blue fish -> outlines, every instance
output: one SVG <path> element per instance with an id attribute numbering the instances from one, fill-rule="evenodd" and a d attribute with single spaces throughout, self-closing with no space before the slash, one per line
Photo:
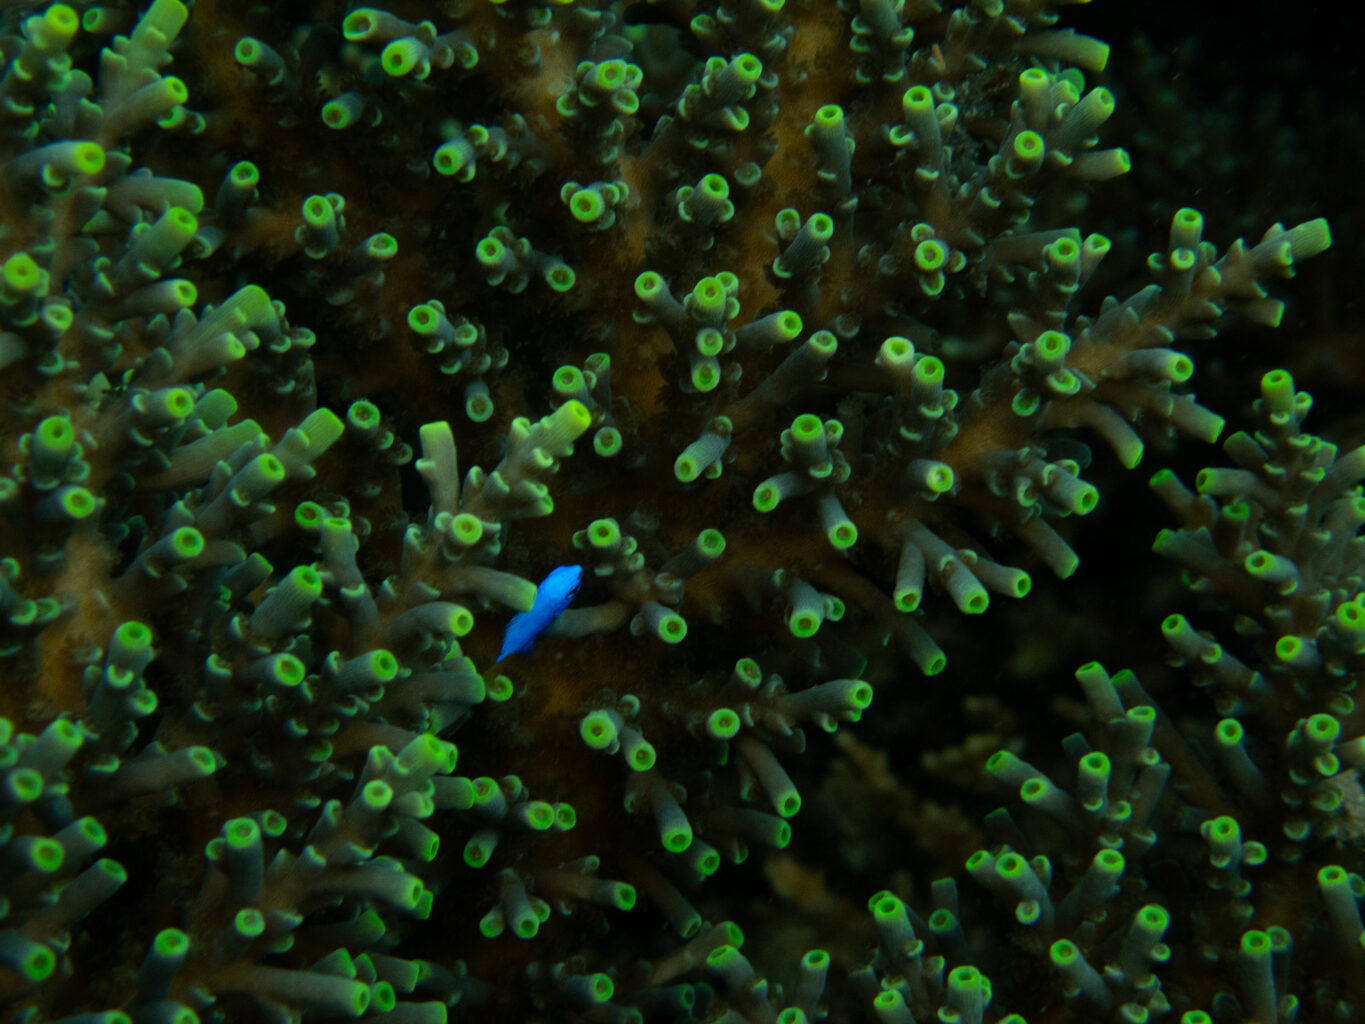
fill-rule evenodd
<path id="1" fill-rule="evenodd" d="M 539 583 L 531 610 L 514 615 L 506 627 L 501 650 L 498 658 L 499 662 L 511 654 L 524 654 L 531 650 L 537 637 L 554 622 L 572 601 L 580 587 L 584 570 L 580 565 L 565 565 L 554 569 Z"/>

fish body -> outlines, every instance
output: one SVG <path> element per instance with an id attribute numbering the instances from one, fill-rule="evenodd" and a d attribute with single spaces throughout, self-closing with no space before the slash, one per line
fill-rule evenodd
<path id="1" fill-rule="evenodd" d="M 524 654 L 531 650 L 537 637 L 554 622 L 572 601 L 580 587 L 584 570 L 580 565 L 564 565 L 554 569 L 539 583 L 531 610 L 514 615 L 507 625 L 498 659 L 500 661 L 512 654 Z"/>

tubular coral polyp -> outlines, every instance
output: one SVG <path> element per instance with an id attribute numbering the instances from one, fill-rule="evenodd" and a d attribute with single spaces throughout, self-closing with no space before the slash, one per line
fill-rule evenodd
<path id="1" fill-rule="evenodd" d="M 1275 326 L 1287 310 L 1270 289 L 1332 243 L 1322 218 L 1216 249 L 1202 214 L 1157 194 L 1105 204 L 1131 167 L 1105 44 L 1056 24 L 1068 12 L 1037 2 L 723 0 L 694 6 L 521 0 L 334 10 L 157 1 L 11 13 L 0 49 L 0 388 L 4 397 L 0 521 L 0 1002 L 34 1024 L 82 1018 L 626 1021 L 1010 1020 L 1107 1016 L 1352 1014 L 1361 863 L 1351 842 L 1359 751 L 1361 454 L 1304 432 L 1312 401 L 1286 369 L 1266 373 L 1248 425 L 1224 442 L 1229 465 L 1152 479 L 1174 522 L 1144 524 L 1120 482 L 1156 438 L 1220 436 L 1210 339 L 1238 316 Z M 1153 658 L 1136 607 L 1179 600 L 1153 569 L 1108 569 L 1136 531 L 1199 596 L 1166 612 Z M 1143 671 L 1080 669 L 1081 702 L 1047 700 L 1039 667 L 1103 640 Z M 1144 265 L 1125 228 L 1139 205 L 1170 220 Z M 978 828 L 960 808 L 994 786 L 1002 805 Z M 1067 718 L 1060 759 L 1035 737 Z M 1159 679 L 1165 661 L 1198 685 Z"/>

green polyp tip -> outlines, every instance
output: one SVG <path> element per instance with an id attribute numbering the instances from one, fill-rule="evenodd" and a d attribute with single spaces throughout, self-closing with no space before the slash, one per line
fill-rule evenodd
<path id="1" fill-rule="evenodd" d="M 713 528 L 705 528 L 699 534 L 697 540 L 698 546 L 709 559 L 715 559 L 723 553 L 726 547 L 726 541 L 721 531 Z"/>
<path id="2" fill-rule="evenodd" d="M 741 725 L 741 720 L 738 714 L 730 708 L 718 708 L 709 714 L 706 721 L 706 732 L 713 738 L 720 740 L 728 740 L 737 735 Z"/>
<path id="3" fill-rule="evenodd" d="M 856 525 L 850 521 L 844 521 L 835 524 L 828 530 L 826 536 L 832 546 L 839 550 L 845 550 L 853 546 L 858 538 L 858 531 Z"/>
<path id="4" fill-rule="evenodd" d="M 1272 950 L 1272 943 L 1270 935 L 1266 931 L 1256 930 L 1251 930 L 1244 933 L 1240 942 L 1241 953 L 1256 957 L 1269 956 Z"/>
<path id="5" fill-rule="evenodd" d="M 492 237 L 485 237 L 476 245 L 476 257 L 485 267 L 494 267 L 501 263 L 506 252 L 506 248 L 500 240 Z"/>
<path id="6" fill-rule="evenodd" d="M 313 195 L 305 200 L 302 207 L 302 216 L 309 225 L 318 228 L 330 226 L 334 222 L 335 210 L 331 203 L 325 196 Z"/>
<path id="7" fill-rule="evenodd" d="M 484 529 L 481 520 L 469 513 L 459 513 L 451 520 L 450 531 L 458 542 L 465 545 L 472 545 L 476 543 L 482 538 Z"/>
<path id="8" fill-rule="evenodd" d="M 746 83 L 756 82 L 762 74 L 762 61 L 752 53 L 743 53 L 736 57 L 732 63 L 738 69 Z"/>
<path id="9" fill-rule="evenodd" d="M 419 41 L 411 36 L 391 41 L 381 52 L 381 63 L 385 72 L 394 78 L 404 76 L 415 68 L 422 54 L 422 47 Z"/>
<path id="10" fill-rule="evenodd" d="M 377 682 L 384 683 L 392 681 L 397 675 L 399 667 L 398 660 L 390 651 L 383 649 L 376 649 L 363 655 L 366 667 L 372 678 Z"/>
<path id="11" fill-rule="evenodd" d="M 820 244 L 824 244 L 832 238 L 834 229 L 834 221 L 829 215 L 816 212 L 806 221 L 806 227 L 814 241 Z"/>
<path id="12" fill-rule="evenodd" d="M 239 936 L 249 939 L 257 938 L 264 933 L 266 924 L 264 915 L 256 908 L 244 908 L 236 913 L 233 924 L 234 930 Z"/>
<path id="13" fill-rule="evenodd" d="M 188 951 L 190 943 L 188 935 L 179 929 L 173 928 L 165 928 L 155 936 L 153 946 L 156 953 L 161 956 L 179 956 Z"/>
<path id="14" fill-rule="evenodd" d="M 51 873 L 59 870 L 64 861 L 65 851 L 62 844 L 51 838 L 42 837 L 35 840 L 28 848 L 28 861 L 31 868 L 43 873 Z"/>
<path id="15" fill-rule="evenodd" d="M 1057 239 L 1047 246 L 1046 251 L 1049 259 L 1055 264 L 1071 264 L 1080 258 L 1080 247 L 1077 241 L 1070 237 L 1063 237 Z"/>
<path id="16" fill-rule="evenodd" d="M 546 831 L 555 823 L 556 817 L 554 807 L 546 801 L 531 801 L 526 804 L 525 818 L 527 825 L 535 831 Z"/>
<path id="17" fill-rule="evenodd" d="M 602 457 L 613 457 L 620 453 L 623 444 L 623 440 L 619 430 L 614 427 L 603 427 L 594 433 L 593 447 L 596 454 Z"/>
<path id="18" fill-rule="evenodd" d="M 812 636 L 817 632 L 822 621 L 822 617 L 814 612 L 805 610 L 794 611 L 788 618 L 788 627 L 793 636 L 800 638 L 807 638 Z"/>
<path id="19" fill-rule="evenodd" d="M 820 418 L 813 414 L 801 414 L 793 421 L 791 429 L 793 440 L 800 442 L 812 442 L 823 436 L 824 426 Z"/>
<path id="20" fill-rule="evenodd" d="M 624 911 L 632 909 L 636 903 L 637 897 L 636 890 L 632 885 L 622 882 L 612 883 L 611 899 L 614 906 L 618 909 Z"/>
<path id="21" fill-rule="evenodd" d="M 1050 948 L 1050 958 L 1054 965 L 1061 967 L 1066 967 L 1076 963 L 1081 959 L 1079 950 L 1071 940 L 1062 939 L 1054 942 Z"/>
<path id="22" fill-rule="evenodd" d="M 665 642 L 671 644 L 680 643 L 685 637 L 687 633 L 687 625 L 684 619 L 678 614 L 670 612 L 660 617 L 655 627 L 656 635 Z"/>
<path id="23" fill-rule="evenodd" d="M 494 406 L 491 397 L 484 393 L 476 393 L 467 394 L 465 405 L 465 412 L 468 419 L 472 422 L 481 423 L 491 418 L 494 410 Z"/>
<path id="24" fill-rule="evenodd" d="M 127 657 L 144 656 L 150 651 L 152 643 L 152 631 L 146 624 L 133 620 L 122 622 L 115 630 L 111 653 L 115 660 L 123 660 Z"/>
<path id="25" fill-rule="evenodd" d="M 591 1004 L 603 1004 L 610 1001 L 614 993 L 614 984 L 608 975 L 601 973 L 596 973 L 576 979 L 584 983 L 581 988 L 584 999 Z"/>
<path id="26" fill-rule="evenodd" d="M 34 433 L 34 443 L 51 451 L 53 455 L 67 454 L 75 448 L 75 432 L 70 420 L 65 416 L 49 416 L 40 422 Z"/>
<path id="27" fill-rule="evenodd" d="M 472 630 L 474 623 L 473 615 L 468 609 L 461 606 L 455 606 L 450 612 L 448 627 L 449 632 L 458 637 L 465 636 Z"/>
<path id="28" fill-rule="evenodd" d="M 365 241 L 365 251 L 369 257 L 379 260 L 388 260 L 398 253 L 398 243 L 394 236 L 386 232 L 378 232 Z"/>
<path id="29" fill-rule="evenodd" d="M 1208 824 L 1209 832 L 1209 838 L 1216 839 L 1226 839 L 1240 834 L 1240 826 L 1234 817 L 1224 815 L 1211 820 Z"/>
<path id="30" fill-rule="evenodd" d="M 55 301 L 46 303 L 43 307 L 41 315 L 44 325 L 54 333 L 61 333 L 69 329 L 74 322 L 74 313 L 70 307 L 60 302 Z M 177 296 L 186 291 L 194 291 L 194 287 L 189 281 L 179 283 L 176 288 Z M 194 300 L 192 299 L 183 305 L 192 305 Z M 197 290 L 193 297 L 197 299 Z"/>
<path id="31" fill-rule="evenodd" d="M 931 468 L 925 477 L 923 482 L 927 490 L 935 494 L 946 493 L 951 490 L 955 482 L 955 474 L 951 467 L 940 463 Z"/>
<path id="32" fill-rule="evenodd" d="M 815 115 L 815 121 L 823 126 L 832 127 L 837 127 L 842 124 L 844 115 L 841 107 L 837 104 L 826 104 L 818 109 Z"/>
<path id="33" fill-rule="evenodd" d="M 86 489 L 82 487 L 68 487 L 61 492 L 59 498 L 60 511 L 64 518 L 74 521 L 82 520 L 90 516 L 97 508 L 97 502 L 93 495 Z"/>
<path id="34" fill-rule="evenodd" d="M 1283 661 L 1292 661 L 1299 657 L 1305 650 L 1305 644 L 1300 637 L 1288 635 L 1280 638 L 1275 645 L 1276 656 Z"/>
<path id="35" fill-rule="evenodd" d="M 482 836 L 476 835 L 467 842 L 463 852 L 463 860 L 470 868 L 480 868 L 487 864 L 493 852 L 493 848 L 482 841 Z"/>
<path id="36" fill-rule="evenodd" d="M 1319 743 L 1329 744 L 1334 742 L 1339 737 L 1341 730 L 1341 723 L 1333 715 L 1319 713 L 1309 717 L 1305 725 L 1306 730 L 1313 740 Z"/>
<path id="37" fill-rule="evenodd" d="M 42 279 L 42 272 L 38 265 L 27 252 L 19 252 L 10 256 L 3 265 L 4 284 L 16 291 L 29 291 L 36 287 Z"/>
<path id="38" fill-rule="evenodd" d="M 1068 353 L 1071 343 L 1070 338 L 1064 333 L 1053 330 L 1048 330 L 1041 333 L 1034 342 L 1041 358 L 1051 361 L 1061 359 Z"/>
<path id="39" fill-rule="evenodd" d="M 1125 870 L 1126 862 L 1121 852 L 1111 849 L 1103 849 L 1094 856 L 1093 862 L 1111 875 L 1115 875 Z"/>
<path id="40" fill-rule="evenodd" d="M 654 766 L 657 760 L 657 751 L 648 741 L 640 740 L 633 748 L 630 753 L 629 764 L 632 770 L 639 771 L 647 771 Z"/>
<path id="41" fill-rule="evenodd" d="M 1349 889 L 1350 884 L 1349 873 L 1339 865 L 1328 865 L 1319 869 L 1317 876 L 1319 886 L 1324 888 L 1333 887 L 1344 887 Z"/>
<path id="42" fill-rule="evenodd" d="M 380 410 L 370 401 L 362 399 L 352 403 L 347 410 L 346 419 L 347 424 L 355 429 L 366 431 L 374 429 L 380 424 Z"/>
<path id="43" fill-rule="evenodd" d="M 560 262 L 554 262 L 548 267 L 543 276 L 554 292 L 565 293 L 572 289 L 576 282 L 576 273 L 567 265 Z"/>
<path id="44" fill-rule="evenodd" d="M 306 674 L 305 666 L 301 659 L 291 653 L 282 653 L 277 655 L 271 664 L 273 681 L 279 685 L 288 686 L 297 686 L 302 682 Z"/>
<path id="45" fill-rule="evenodd" d="M 349 41 L 362 41 L 379 28 L 374 17 L 378 12 L 370 8 L 365 8 L 354 11 L 346 16 L 343 22 L 343 37 Z"/>
<path id="46" fill-rule="evenodd" d="M 238 850 L 247 849 L 260 842 L 261 834 L 259 826 L 254 819 L 247 817 L 240 817 L 228 821 L 223 828 L 223 836 L 229 847 Z"/>
<path id="47" fill-rule="evenodd" d="M 709 327 L 704 327 L 697 331 L 694 340 L 696 350 L 702 357 L 718 357 L 724 350 L 727 336 L 719 330 Z"/>
<path id="48" fill-rule="evenodd" d="M 795 311 L 787 310 L 778 314 L 775 321 L 780 341 L 790 341 L 800 336 L 804 326 L 801 316 Z M 812 340 L 830 332 L 821 331 L 812 336 Z M 821 343 L 825 339 L 820 338 Z"/>
<path id="49" fill-rule="evenodd" d="M 657 272 L 647 271 L 638 275 L 634 283 L 634 289 L 637 297 L 646 302 L 664 292 L 665 288 L 664 280 Z"/>
<path id="50" fill-rule="evenodd" d="M 915 354 L 915 346 L 911 344 L 909 338 L 903 338 L 898 335 L 893 335 L 882 342 L 881 348 L 877 355 L 877 363 L 893 370 L 902 370 L 911 365 L 911 361 Z"/>
<path id="51" fill-rule="evenodd" d="M 612 716 L 605 711 L 594 711 L 585 716 L 580 724 L 580 736 L 589 747 L 596 750 L 607 750 L 617 740 L 618 730 Z"/>
<path id="52" fill-rule="evenodd" d="M 505 702 L 513 696 L 514 689 L 511 679 L 503 673 L 486 682 L 486 697 L 493 702 Z"/>
<path id="53" fill-rule="evenodd" d="M 725 308 L 727 296 L 723 285 L 717 277 L 703 277 L 695 286 L 690 296 L 698 312 L 703 318 L 722 314 Z"/>
<path id="54" fill-rule="evenodd" d="M 168 389 L 160 394 L 159 410 L 169 417 L 176 419 L 184 419 L 193 412 L 194 404 L 194 396 L 190 390 L 182 387 Z M 192 291 L 194 286 L 188 282 L 182 283 Z"/>
<path id="55" fill-rule="evenodd" d="M 44 786 L 43 776 L 36 770 L 27 768 L 12 769 L 0 784 L 5 791 L 7 796 L 17 803 L 29 803 L 35 800 L 42 794 Z"/>
<path id="56" fill-rule="evenodd" d="M 1080 515 L 1086 515 L 1093 511 L 1098 503 L 1098 491 L 1092 484 L 1082 483 L 1076 486 L 1072 500 L 1066 503 L 1070 510 Z"/>
<path id="57" fill-rule="evenodd" d="M 598 63 L 590 70 L 588 82 L 605 92 L 609 92 L 621 86 L 626 80 L 627 63 L 619 59 L 613 59 Z"/>
<path id="58" fill-rule="evenodd" d="M 937 239 L 926 239 L 917 245 L 914 254 L 914 258 L 916 265 L 921 271 L 930 272 L 942 269 L 947 260 L 948 251 L 944 243 Z"/>
<path id="59" fill-rule="evenodd" d="M 605 212 L 606 204 L 600 193 L 594 189 L 583 188 L 574 193 L 569 202 L 569 208 L 573 217 L 581 223 L 591 223 L 597 220 Z"/>
<path id="60" fill-rule="evenodd" d="M 938 357 L 932 356 L 926 356 L 917 360 L 914 366 L 914 375 L 917 382 L 925 384 L 936 384 L 942 381 L 944 376 L 944 365 Z"/>
<path id="61" fill-rule="evenodd" d="M 1178 210 L 1173 218 L 1175 227 L 1187 231 L 1202 232 L 1204 221 L 1202 215 L 1198 210 L 1186 207 Z"/>
<path id="62" fill-rule="evenodd" d="M 699 460 L 685 452 L 677 457 L 674 466 L 675 477 L 679 482 L 688 483 L 695 481 L 701 474 L 703 467 Z"/>
<path id="63" fill-rule="evenodd" d="M 56 964 L 56 958 L 52 951 L 46 946 L 15 933 L 11 933 L 12 937 L 10 943 L 14 948 L 5 950 L 7 954 L 5 962 L 29 982 L 37 982 L 45 980 L 52 974 Z"/>
<path id="64" fill-rule="evenodd" d="M 296 506 L 294 517 L 295 524 L 302 530 L 313 532 L 320 530 L 324 523 L 335 529 L 344 530 L 349 529 L 349 520 L 338 517 L 328 517 L 324 508 L 316 502 L 310 501 L 305 501 Z"/>
<path id="65" fill-rule="evenodd" d="M 395 991 L 392 984 L 386 981 L 378 981 L 371 988 L 372 1001 L 370 1005 L 380 1014 L 389 1013 L 396 1005 L 397 1001 Z"/>
<path id="66" fill-rule="evenodd" d="M 552 384 L 555 390 L 565 396 L 570 396 L 577 393 L 585 384 L 582 372 L 572 365 L 563 365 L 556 370 L 552 379 Z"/>
<path id="67" fill-rule="evenodd" d="M 242 189 L 250 189 L 258 185 L 260 178 L 259 170 L 253 162 L 244 159 L 233 165 L 229 172 L 228 177 L 235 186 Z"/>
<path id="68" fill-rule="evenodd" d="M 690 379 L 693 387 L 700 393 L 706 393 L 716 388 L 720 382 L 721 376 L 718 368 L 713 361 L 700 361 L 691 368 Z"/>
<path id="69" fill-rule="evenodd" d="M 741 683 L 751 688 L 757 687 L 762 679 L 761 668 L 754 658 L 744 657 L 737 660 L 734 669 L 734 675 Z"/>
<path id="70" fill-rule="evenodd" d="M 1170 923 L 1170 916 L 1168 911 L 1160 905 L 1150 904 L 1145 906 L 1138 912 L 1135 923 L 1145 931 L 1157 934 L 1164 933 Z"/>
<path id="71" fill-rule="evenodd" d="M 1195 266 L 1197 261 L 1195 253 L 1188 249 L 1176 249 L 1169 254 L 1169 261 L 1172 269 L 1183 272 L 1190 270 Z"/>
<path id="72" fill-rule="evenodd" d="M 80 142 L 72 150 L 73 159 L 72 164 L 73 170 L 81 174 L 95 174 L 102 170 L 105 164 L 105 151 L 99 144 L 92 142 Z"/>
<path id="73" fill-rule="evenodd" d="M 667 852 L 680 853 L 686 851 L 693 841 L 693 834 L 689 824 L 685 823 L 667 828 L 660 834 L 661 842 Z"/>
<path id="74" fill-rule="evenodd" d="M 708 173 L 702 177 L 698 184 L 698 188 L 709 196 L 717 200 L 728 198 L 729 192 L 728 182 L 722 175 L 715 173 Z"/>
<path id="75" fill-rule="evenodd" d="M 353 123 L 354 110 L 348 103 L 341 100 L 333 99 L 324 104 L 320 113 L 321 118 L 326 125 L 334 129 L 342 129 Z"/>
<path id="76" fill-rule="evenodd" d="M 1001 855 L 997 860 L 995 866 L 996 873 L 1003 879 L 1013 879 L 1025 877 L 1025 873 L 1031 870 L 1026 860 L 1017 853 L 1010 852 Z M 1042 779 L 1032 779 L 1028 782 L 1042 782 Z"/>
<path id="77" fill-rule="evenodd" d="M 254 64 L 259 58 L 261 54 L 260 43 L 251 36 L 243 36 L 236 43 L 234 47 L 234 59 L 239 63 L 245 65 Z"/>
<path id="78" fill-rule="evenodd" d="M 43 28 L 68 37 L 74 33 L 78 27 L 80 22 L 75 12 L 68 4 L 54 4 L 40 16 L 44 23 Z"/>
<path id="79" fill-rule="evenodd" d="M 902 101 L 903 109 L 907 111 L 933 110 L 933 94 L 928 87 L 921 85 L 916 85 L 907 90 L 903 95 Z"/>
<path id="80" fill-rule="evenodd" d="M 1350 601 L 1341 603 L 1337 608 L 1335 614 L 1338 624 L 1345 629 L 1351 632 L 1357 632 L 1365 630 L 1365 608 Z"/>
<path id="81" fill-rule="evenodd" d="M 1110 772 L 1110 762 L 1108 756 L 1102 752 L 1092 752 L 1083 756 L 1079 762 L 1084 771 L 1090 774 L 1100 775 Z"/>
<path id="82" fill-rule="evenodd" d="M 1018 133 L 1014 141 L 1013 146 L 1014 154 L 1022 160 L 1033 161 L 1041 158 L 1045 150 L 1045 142 L 1037 132 L 1029 130 Z"/>
<path id="83" fill-rule="evenodd" d="M 906 905 L 900 898 L 893 893 L 884 890 L 871 898 L 869 906 L 875 920 L 890 922 L 902 920 L 906 913 Z"/>
<path id="84" fill-rule="evenodd" d="M 604 518 L 593 521 L 589 526 L 587 533 L 589 541 L 594 548 L 609 550 L 613 549 L 620 543 L 621 537 L 619 525 L 614 519 Z"/>
<path id="85" fill-rule="evenodd" d="M 576 824 L 576 811 L 572 805 L 564 802 L 554 804 L 555 814 L 555 829 L 565 831 L 573 829 Z"/>

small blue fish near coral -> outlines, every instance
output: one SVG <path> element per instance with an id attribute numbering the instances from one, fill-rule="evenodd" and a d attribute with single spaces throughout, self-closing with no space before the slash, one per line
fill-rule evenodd
<path id="1" fill-rule="evenodd" d="M 565 565 L 553 569 L 539 584 L 531 610 L 514 615 L 506 627 L 501 650 L 498 658 L 499 662 L 511 654 L 524 654 L 531 650 L 537 637 L 554 622 L 572 601 L 580 587 L 584 570 L 580 565 Z"/>

